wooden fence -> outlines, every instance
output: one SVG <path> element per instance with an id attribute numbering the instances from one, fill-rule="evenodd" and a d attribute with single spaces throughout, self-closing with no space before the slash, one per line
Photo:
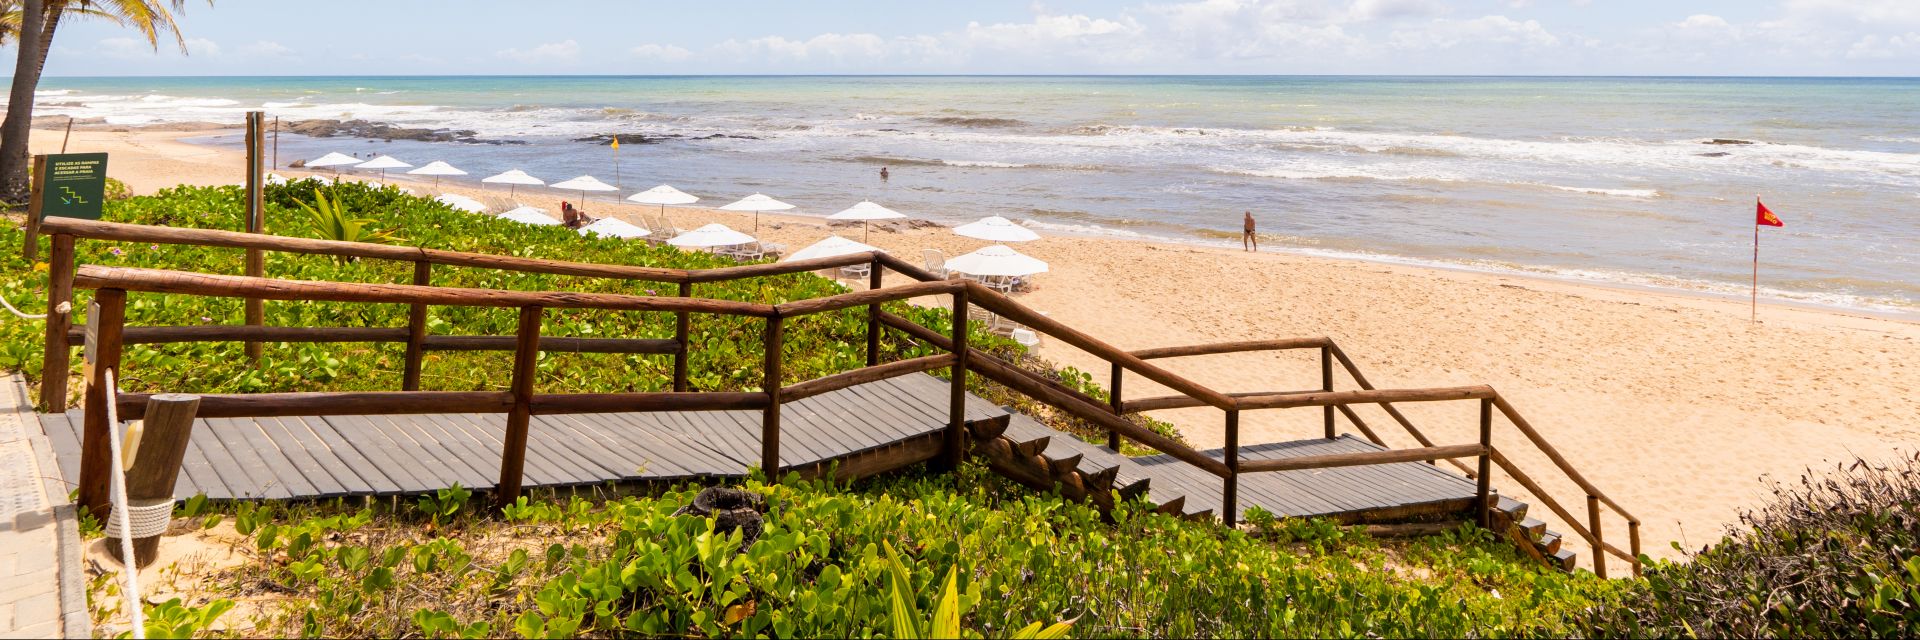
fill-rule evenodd
<path id="1" fill-rule="evenodd" d="M 779 470 L 781 404 L 858 384 L 945 367 L 952 382 L 951 418 L 937 465 L 956 465 L 964 449 L 963 400 L 969 371 L 1105 429 L 1114 448 L 1126 437 L 1223 479 L 1222 518 L 1235 521 L 1238 474 L 1445 459 L 1479 482 L 1475 509 L 1483 526 L 1490 519 L 1490 467 L 1496 464 L 1540 499 L 1595 550 L 1595 573 L 1605 576 L 1605 555 L 1620 557 L 1639 571 L 1639 521 L 1589 482 L 1490 386 L 1381 390 L 1370 384 L 1348 356 L 1329 338 L 1286 339 L 1126 351 L 1060 323 L 976 282 L 945 280 L 886 253 L 863 253 L 824 259 L 701 270 L 685 270 L 530 259 L 439 250 L 53 218 L 41 230 L 51 235 L 49 309 L 71 302 L 75 286 L 97 290 L 84 329 L 70 328 L 67 313 L 49 313 L 42 402 L 48 408 L 64 406 L 71 345 L 86 344 L 89 357 L 81 486 L 82 503 L 97 508 L 104 504 L 107 469 L 104 370 L 117 369 L 123 344 L 195 341 L 290 342 L 404 342 L 407 346 L 402 391 L 202 395 L 200 415 L 212 417 L 497 411 L 508 415 L 498 497 L 511 501 L 519 492 L 529 416 L 552 413 L 689 410 L 762 410 L 762 469 Z M 413 262 L 414 285 L 292 281 L 129 268 L 73 265 L 76 239 L 196 245 Z M 1103 401 L 969 346 L 963 322 L 943 334 L 882 310 L 883 303 L 928 296 L 947 297 L 955 319 L 975 305 L 1101 358 L 1111 364 L 1110 399 Z M 251 313 L 245 326 L 128 327 L 123 316 L 127 292 L 233 297 L 253 301 L 326 301 L 409 305 L 409 324 L 405 328 L 266 327 Z M 1386 444 L 1350 407 L 1360 404 L 1379 405 L 1421 444 L 1422 448 L 1271 461 L 1243 461 L 1239 453 L 1239 413 L 1246 410 L 1320 407 L 1328 438 L 1336 436 L 1336 415 L 1342 415 L 1375 444 Z M 691 392 L 687 390 L 688 334 L 694 313 L 763 318 L 764 380 L 761 392 Z M 533 384 L 533 362 L 540 351 L 673 354 L 673 392 L 538 395 Z M 1316 348 L 1322 353 L 1319 390 L 1228 394 L 1214 391 L 1151 362 L 1175 357 Z M 799 316 L 862 307 L 866 309 L 866 367 L 782 386 L 785 321 Z M 695 284 L 835 268 L 869 264 L 872 284 L 868 290 L 772 305 L 693 297 Z M 673 297 L 432 287 L 434 265 L 671 283 L 679 285 Z M 430 392 L 418 390 L 421 353 L 438 349 L 513 351 L 512 381 L 507 392 Z M 674 339 L 541 338 L 541 323 L 545 309 L 590 309 L 675 314 Z M 1494 447 L 1491 430 L 1496 410 L 1588 495 L 1586 527 Z M 1212 405 L 1225 413 L 1226 449 L 1220 460 L 1127 420 L 1131 412 Z M 1394 407 L 1394 403 L 1476 401 L 1480 406 L 1477 442 L 1438 446 Z M 426 308 L 431 305 L 517 308 L 520 318 L 515 336 L 434 336 L 426 334 Z M 879 362 L 879 332 L 889 327 L 942 350 L 942 354 L 886 363 Z M 1125 401 L 1121 391 L 1126 371 L 1164 385 L 1179 395 Z M 1604 542 L 1600 504 L 1627 522 L 1631 552 Z M 123 417 L 138 418 L 146 396 L 124 393 L 118 407 Z M 1335 361 L 1361 389 L 1334 391 Z M 885 269 L 914 279 L 912 284 L 881 287 Z M 1458 461 L 1474 457 L 1473 469 Z"/>

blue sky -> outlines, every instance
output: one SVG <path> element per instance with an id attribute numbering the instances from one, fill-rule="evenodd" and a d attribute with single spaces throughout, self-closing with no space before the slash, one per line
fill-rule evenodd
<path id="1" fill-rule="evenodd" d="M 1164 0 L 1156 2 L 1049 1 L 884 2 L 876 0 L 652 2 L 573 0 L 543 3 L 427 0 L 284 2 L 221 0 L 213 7 L 195 2 L 180 16 L 189 56 L 169 42 L 157 53 L 110 24 L 75 22 L 62 26 L 47 68 L 49 75 L 227 75 L 971 73 L 1769 75 L 1920 75 L 1920 0 Z"/>

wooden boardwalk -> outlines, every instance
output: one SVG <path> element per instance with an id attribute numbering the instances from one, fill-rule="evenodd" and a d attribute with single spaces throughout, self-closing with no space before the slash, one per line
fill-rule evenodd
<path id="1" fill-rule="evenodd" d="M 424 493 L 455 484 L 481 490 L 494 488 L 503 444 L 502 414 L 434 414 L 198 419 L 175 496 L 203 494 L 216 499 L 303 499 Z M 738 478 L 760 459 L 759 411 L 696 411 L 536 416 L 531 423 L 526 474 L 529 487 L 574 487 L 609 483 L 711 481 Z M 783 411 L 783 462 L 789 469 L 839 460 L 939 434 L 947 425 L 948 384 L 923 373 L 850 387 L 788 404 Z M 1240 510 L 1256 505 L 1278 515 L 1335 517 L 1347 520 L 1388 520 L 1411 515 L 1466 511 L 1476 494 L 1473 482 L 1423 463 L 1390 464 L 1244 475 L 1240 482 Z M 1081 454 L 1080 469 L 1089 472 L 1120 466 L 1117 486 L 1149 478 L 1149 498 L 1163 504 L 1183 497 L 1185 514 L 1219 510 L 1223 482 L 1218 477 L 1168 456 L 1126 457 L 1051 429 L 1015 413 L 1004 436 L 1018 442 L 1051 437 L 1042 455 L 1059 460 Z M 1381 450 L 1367 441 L 1344 436 L 1333 440 L 1320 439 L 1241 447 L 1248 460 Z M 65 478 L 78 477 L 80 413 L 40 415 Z M 985 400 L 968 395 L 967 419 L 979 421 L 1008 413 Z"/>
<path id="2" fill-rule="evenodd" d="M 453 485 L 490 490 L 498 481 L 505 417 L 499 413 L 197 419 L 175 496 L 202 494 L 218 499 L 285 499 L 422 493 Z M 761 456 L 760 411 L 701 411 L 535 416 L 530 424 L 526 487 L 564 487 L 620 482 L 672 482 L 741 477 Z M 782 410 L 783 465 L 792 468 L 840 459 L 942 431 L 948 423 L 949 384 L 923 373 L 857 386 L 790 403 Z M 81 416 L 77 410 L 61 415 L 41 415 L 65 478 L 79 477 Z M 986 400 L 968 396 L 968 420 L 986 419 L 1006 413 Z"/>

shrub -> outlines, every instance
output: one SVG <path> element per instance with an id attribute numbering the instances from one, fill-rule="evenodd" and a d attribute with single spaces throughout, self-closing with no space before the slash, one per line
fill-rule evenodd
<path id="1" fill-rule="evenodd" d="M 1920 632 L 1920 555 L 1920 468 L 1912 458 L 1881 466 L 1858 460 L 1832 474 L 1806 473 L 1794 484 L 1774 484 L 1769 504 L 1741 516 L 1741 525 L 1716 544 L 1692 554 L 1683 562 L 1653 562 L 1641 588 L 1620 605 L 1597 609 L 1592 623 L 1595 634 L 1624 636 L 1841 637 L 1913 637 Z"/>

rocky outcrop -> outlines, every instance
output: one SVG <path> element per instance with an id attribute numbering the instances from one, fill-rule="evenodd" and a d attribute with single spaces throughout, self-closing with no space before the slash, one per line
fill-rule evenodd
<path id="1" fill-rule="evenodd" d="M 478 144 L 526 144 L 522 141 L 481 139 L 477 137 L 477 132 L 470 130 L 436 129 L 400 127 L 389 124 L 359 119 L 341 121 L 320 119 L 292 122 L 283 125 L 282 131 L 316 138 L 347 137 L 386 140 L 407 140 L 429 142 L 458 142 Z"/>
<path id="2" fill-rule="evenodd" d="M 616 137 L 623 145 L 642 144 L 652 144 L 674 140 L 695 140 L 734 139 L 759 140 L 757 136 L 718 133 L 694 136 L 688 135 L 627 132 L 622 133 L 614 133 L 595 134 L 572 139 L 573 142 L 586 142 L 602 146 L 610 145 Z"/>

